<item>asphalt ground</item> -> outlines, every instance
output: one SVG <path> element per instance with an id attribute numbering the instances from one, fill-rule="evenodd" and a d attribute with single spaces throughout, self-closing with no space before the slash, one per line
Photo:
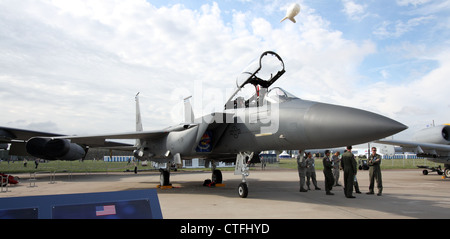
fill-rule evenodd
<path id="1" fill-rule="evenodd" d="M 357 197 L 353 199 L 344 198 L 343 187 L 334 187 L 332 191 L 335 195 L 326 195 L 324 189 L 324 176 L 322 171 L 316 171 L 318 186 L 323 190 L 312 190 L 304 193 L 299 191 L 299 178 L 296 170 L 272 169 L 263 171 L 258 169 L 251 170 L 248 178 L 249 194 L 247 198 L 240 198 L 236 190 L 242 178 L 229 171 L 223 171 L 224 187 L 203 187 L 203 180 L 211 177 L 211 173 L 207 171 L 185 172 L 172 172 L 170 178 L 174 188 L 170 189 L 157 189 L 158 197 L 164 219 L 416 219 L 450 219 L 450 181 L 434 173 L 424 176 L 420 170 L 382 170 L 384 191 L 382 196 L 368 195 L 369 175 L 368 171 L 359 171 L 357 177 L 362 194 L 353 194 Z M 69 174 L 57 174 L 52 183 L 49 174 L 37 174 L 37 180 L 29 182 L 30 174 L 16 175 L 20 177 L 21 181 L 18 185 L 8 187 L 8 192 L 0 192 L 0 197 L 14 197 L 115 191 L 149 189 L 157 188 L 159 181 L 159 171 L 150 172 L 124 173 Z M 343 174 L 341 170 L 340 184 L 343 184 L 342 178 Z"/>

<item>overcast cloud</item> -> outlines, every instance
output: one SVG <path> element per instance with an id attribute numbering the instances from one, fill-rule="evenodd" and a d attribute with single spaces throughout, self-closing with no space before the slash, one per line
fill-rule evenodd
<path id="1" fill-rule="evenodd" d="M 0 125 L 69 134 L 95 134 L 134 131 L 134 96 L 139 91 L 144 129 L 156 129 L 182 122 L 182 115 L 178 108 L 183 98 L 192 95 L 196 115 L 214 110 L 210 102 L 215 101 L 216 110 L 220 110 L 227 97 L 225 93 L 234 87 L 237 75 L 251 61 L 267 50 L 276 51 L 285 61 L 287 74 L 276 84 L 301 98 L 360 108 L 385 115 L 410 126 L 412 130 L 420 129 L 435 120 L 436 124 L 449 123 L 450 107 L 447 97 L 450 87 L 449 8 L 449 1 L 403 0 L 393 1 L 355 1 L 347 0 L 328 2 L 299 0 L 302 9 L 295 24 L 289 21 L 279 23 L 290 3 L 285 1 L 244 1 L 192 2 L 188 1 L 98 0 L 59 1 L 54 0 L 0 0 L 0 100 L 2 107 L 0 114 Z"/>

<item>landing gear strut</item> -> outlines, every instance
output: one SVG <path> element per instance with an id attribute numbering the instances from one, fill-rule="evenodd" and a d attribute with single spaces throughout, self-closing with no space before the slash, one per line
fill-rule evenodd
<path id="1" fill-rule="evenodd" d="M 240 152 L 241 153 L 237 154 L 236 160 L 235 175 L 241 175 L 242 177 L 242 182 L 239 184 L 238 189 L 238 195 L 242 198 L 246 198 L 248 195 L 248 186 L 246 178 L 247 177 L 249 176 L 249 165 L 253 156 L 254 153 Z"/>

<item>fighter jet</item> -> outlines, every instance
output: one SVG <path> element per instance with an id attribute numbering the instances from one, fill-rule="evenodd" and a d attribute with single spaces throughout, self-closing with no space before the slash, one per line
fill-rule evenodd
<path id="1" fill-rule="evenodd" d="M 322 103 L 300 99 L 282 88 L 276 87 L 270 88 L 285 72 L 284 62 L 279 55 L 271 51 L 266 51 L 237 78 L 235 91 L 224 105 L 224 111 L 214 112 L 198 118 L 194 117 L 189 99 L 185 99 L 185 122 L 161 130 L 143 131 L 138 94 L 136 98 L 136 132 L 103 135 L 81 136 L 62 136 L 0 127 L 0 136 L 14 144 L 25 144 L 26 152 L 36 157 L 51 160 L 75 160 L 85 157 L 88 147 L 120 147 L 132 150 L 135 157 L 142 160 L 148 160 L 168 165 L 181 163 L 181 159 L 200 158 L 212 163 L 212 182 L 222 183 L 222 173 L 214 166 L 218 161 L 236 162 L 235 174 L 243 177 L 238 189 L 239 196 L 245 198 L 248 194 L 247 178 L 249 174 L 249 164 L 258 159 L 259 152 L 266 150 L 302 150 L 318 148 L 335 147 L 363 143 L 390 136 L 407 128 L 405 125 L 383 116 L 366 111 L 348 107 Z M 170 165 L 160 169 L 161 175 L 161 186 L 170 185 Z M 135 139 L 136 143 L 130 146 L 118 144 L 107 140 L 116 140 L 119 139 Z"/>
<path id="2" fill-rule="evenodd" d="M 374 141 L 378 143 L 397 146 L 401 146 L 403 152 L 414 152 L 418 157 L 422 157 L 426 158 L 431 161 L 436 163 L 440 163 L 444 164 L 445 169 L 444 174 L 446 178 L 450 178 L 450 125 L 448 124 L 443 125 L 435 126 L 423 129 L 415 133 L 412 141 L 396 140 L 380 140 Z"/>

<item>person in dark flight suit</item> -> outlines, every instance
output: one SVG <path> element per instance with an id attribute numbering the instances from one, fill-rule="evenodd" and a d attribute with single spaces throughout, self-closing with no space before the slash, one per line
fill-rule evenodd
<path id="1" fill-rule="evenodd" d="M 351 153 L 352 146 L 347 146 L 347 151 L 342 155 L 341 164 L 344 171 L 344 188 L 345 196 L 348 198 L 355 198 L 352 194 L 353 190 L 354 182 L 355 177 L 357 173 L 357 167 L 356 169 L 357 164 L 354 156 L 352 152 Z"/>
<path id="2" fill-rule="evenodd" d="M 334 195 L 334 193 L 331 193 L 332 188 L 334 184 L 334 179 L 332 171 L 333 167 L 330 157 L 330 150 L 326 150 L 325 152 L 325 156 L 323 159 L 323 170 L 325 178 L 325 185 L 326 195 Z"/>

